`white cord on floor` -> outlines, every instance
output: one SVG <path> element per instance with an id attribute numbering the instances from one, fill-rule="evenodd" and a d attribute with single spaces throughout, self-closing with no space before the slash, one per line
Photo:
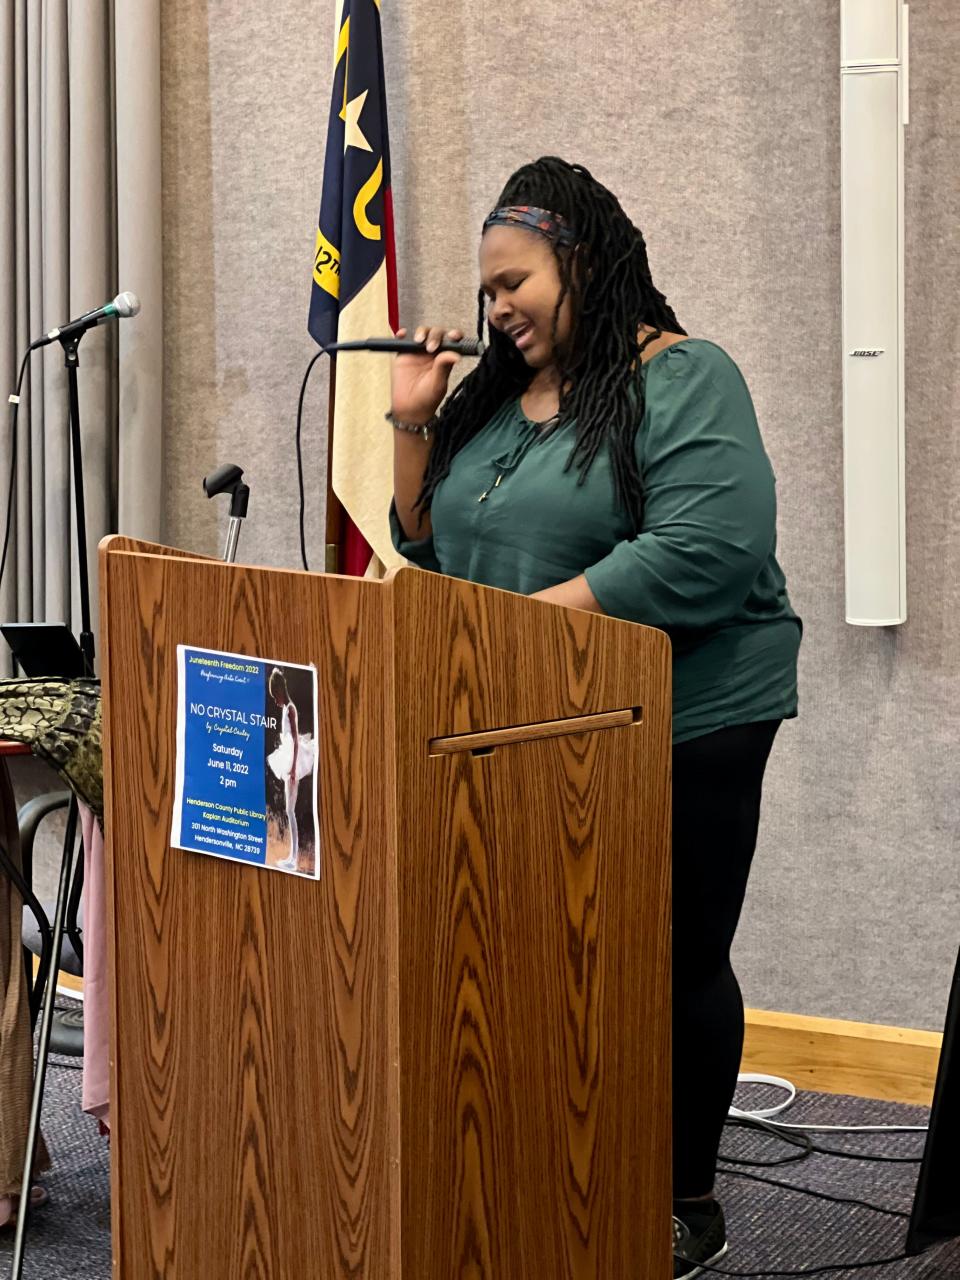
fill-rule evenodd
<path id="1" fill-rule="evenodd" d="M 763 1121 L 774 1127 L 792 1131 L 803 1131 L 812 1133 L 927 1132 L 928 1125 L 815 1125 L 788 1123 L 774 1118 L 786 1111 L 795 1102 L 797 1091 L 796 1086 L 784 1078 L 758 1073 L 743 1073 L 738 1076 L 738 1084 L 761 1084 L 784 1090 L 788 1094 L 785 1099 L 770 1107 L 753 1110 L 743 1110 L 731 1105 L 729 1112 L 730 1118 Z"/>

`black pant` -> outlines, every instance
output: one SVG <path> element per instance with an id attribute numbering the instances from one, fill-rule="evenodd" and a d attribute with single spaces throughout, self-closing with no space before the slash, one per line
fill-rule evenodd
<path id="1" fill-rule="evenodd" d="M 741 992 L 730 962 L 730 951 L 742 907 L 757 836 L 763 775 L 780 720 L 729 727 L 678 745 L 673 748 L 673 1112 L 674 1195 L 683 1199 L 706 1195 L 713 1188 L 718 1148 L 724 1121 L 735 1090 L 743 1046 L 744 1014 Z"/>

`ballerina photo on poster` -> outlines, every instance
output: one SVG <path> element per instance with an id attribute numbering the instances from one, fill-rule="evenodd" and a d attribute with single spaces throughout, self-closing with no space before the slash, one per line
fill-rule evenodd
<path id="1" fill-rule="evenodd" d="M 268 688 L 270 696 L 281 712 L 280 745 L 266 757 L 269 768 L 282 785 L 285 804 L 285 816 L 288 830 L 289 850 L 286 858 L 274 864 L 278 869 L 313 875 L 316 852 L 316 831 L 310 833 L 309 867 L 301 867 L 301 856 L 307 854 L 307 849 L 301 850 L 297 812 L 297 804 L 301 781 L 314 771 L 315 743 L 311 733 L 300 733 L 300 719 L 296 704 L 290 694 L 286 677 L 281 667 L 274 667 L 269 675 Z"/>

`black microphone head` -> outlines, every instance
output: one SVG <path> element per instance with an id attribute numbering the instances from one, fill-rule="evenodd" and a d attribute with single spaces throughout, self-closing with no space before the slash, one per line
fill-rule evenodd
<path id="1" fill-rule="evenodd" d="M 234 464 L 224 464 L 203 479 L 204 492 L 210 498 L 224 492 L 229 492 L 240 482 L 243 476 L 243 469 Z"/>

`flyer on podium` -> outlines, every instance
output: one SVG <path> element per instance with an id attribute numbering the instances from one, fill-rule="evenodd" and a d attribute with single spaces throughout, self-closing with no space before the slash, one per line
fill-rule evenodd
<path id="1" fill-rule="evenodd" d="M 176 786 L 171 841 L 174 847 L 315 879 L 321 876 L 321 859 L 318 796 L 317 726 L 318 720 L 317 673 L 314 667 L 275 660 L 177 645 L 178 691 L 176 754 Z"/>

